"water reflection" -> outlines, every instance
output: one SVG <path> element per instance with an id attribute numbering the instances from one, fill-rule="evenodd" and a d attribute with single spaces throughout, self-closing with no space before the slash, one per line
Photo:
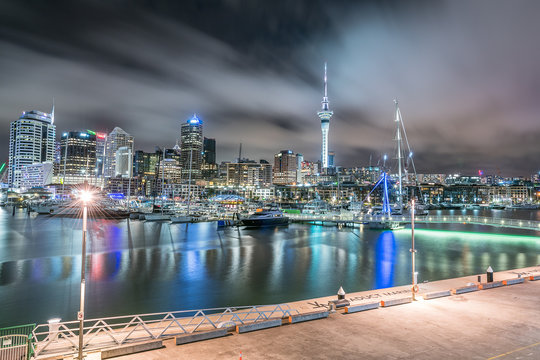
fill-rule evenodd
<path id="1" fill-rule="evenodd" d="M 89 228 L 87 263 L 87 312 L 89 317 L 176 310 L 181 309 L 249 304 L 275 303 L 335 294 L 340 285 L 348 292 L 410 284 L 410 230 L 383 232 L 360 228 L 340 230 L 334 227 L 294 225 L 284 228 L 254 229 L 230 228 L 218 231 L 214 223 L 182 224 L 164 224 L 125 220 L 121 221 L 90 221 Z M 77 311 L 80 274 L 80 220 L 74 219 L 10 217 L 0 210 L 0 305 L 2 309 L 0 327 L 28 322 L 43 322 L 55 315 L 67 320 L 73 319 Z M 481 273 L 490 265 L 496 270 L 536 265 L 540 259 L 539 237 L 528 237 L 416 229 L 418 281 L 439 279 Z M 39 298 L 39 304 L 28 304 L 29 299 Z"/>
<path id="2" fill-rule="evenodd" d="M 380 234 L 377 240 L 375 252 L 375 257 L 376 261 L 375 266 L 375 288 L 383 288 L 392 287 L 394 284 L 394 270 L 396 251 L 396 243 L 393 231 L 385 231 Z"/>

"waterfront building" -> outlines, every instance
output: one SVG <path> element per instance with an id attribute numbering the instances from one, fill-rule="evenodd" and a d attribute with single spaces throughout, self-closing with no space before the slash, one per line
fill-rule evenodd
<path id="1" fill-rule="evenodd" d="M 121 194 L 125 196 L 146 196 L 147 194 L 145 183 L 144 179 L 140 177 L 136 176 L 130 179 L 125 177 L 113 177 L 107 178 L 104 187 L 105 192 L 112 194 Z"/>
<path id="2" fill-rule="evenodd" d="M 191 172 L 191 179 L 194 180 L 200 179 L 202 175 L 201 171 L 203 148 L 203 122 L 194 114 L 192 118 L 188 119 L 187 122 L 181 125 L 181 157 L 182 177 L 184 180 L 188 180 Z"/>
<path id="3" fill-rule="evenodd" d="M 226 185 L 233 187 L 266 187 L 271 185 L 272 181 L 272 166 L 267 162 L 262 160 L 258 163 L 252 160 L 243 159 L 239 162 L 231 163 L 227 163 L 226 178 Z"/>
<path id="4" fill-rule="evenodd" d="M 159 172 L 156 177 L 160 179 L 165 179 L 165 182 L 168 183 L 178 184 L 182 182 L 182 169 L 180 165 L 177 160 L 169 158 L 165 158 L 159 162 Z"/>
<path id="5" fill-rule="evenodd" d="M 55 142 L 56 130 L 54 122 L 54 106 L 51 114 L 35 110 L 23 112 L 18 120 L 11 122 L 10 127 L 10 136 L 8 166 L 8 183 L 11 188 L 19 188 L 22 175 L 22 170 L 24 166 L 45 162 L 53 162 L 55 154 Z"/>
<path id="6" fill-rule="evenodd" d="M 60 160 L 58 176 L 64 183 L 68 183 L 64 178 L 71 178 L 73 182 L 69 183 L 82 183 L 95 175 L 96 161 L 96 136 L 86 131 L 71 131 L 62 133 L 60 144 L 60 148 L 61 160 Z"/>
<path id="7" fill-rule="evenodd" d="M 22 170 L 22 174 L 20 182 L 20 188 L 23 190 L 27 190 L 33 188 L 39 187 L 43 187 L 52 183 L 53 179 L 53 168 L 54 166 L 52 162 L 44 162 L 24 166 Z"/>
<path id="8" fill-rule="evenodd" d="M 133 147 L 134 141 L 133 136 L 130 135 L 122 129 L 116 126 L 107 137 L 105 149 L 104 168 L 104 177 L 112 177 L 116 176 L 116 159 L 117 161 L 116 153 L 119 148 L 123 147 L 127 147 L 131 149 L 131 153 L 133 154 Z"/>
<path id="9" fill-rule="evenodd" d="M 328 158 L 328 139 L 329 125 L 333 112 L 329 108 L 329 103 L 327 91 L 327 65 L 325 62 L 324 73 L 324 96 L 322 102 L 322 109 L 317 114 L 321 121 L 322 141 L 321 161 L 323 170 L 329 167 Z"/>
<path id="10" fill-rule="evenodd" d="M 279 185 L 292 185 L 296 184 L 297 174 L 296 176 L 297 164 L 296 155 L 290 150 L 283 150 L 274 155 L 273 183 Z"/>

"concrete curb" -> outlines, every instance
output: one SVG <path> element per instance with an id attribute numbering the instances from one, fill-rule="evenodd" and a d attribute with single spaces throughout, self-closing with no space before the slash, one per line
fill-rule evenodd
<path id="1" fill-rule="evenodd" d="M 469 286 L 453 289 L 451 291 L 453 295 L 456 295 L 471 292 L 478 291 L 479 289 L 480 288 L 476 285 L 471 285 L 473 286 Z"/>
<path id="2" fill-rule="evenodd" d="M 379 308 L 380 304 L 380 302 L 376 302 L 374 303 L 370 303 L 358 305 L 354 305 L 346 307 L 345 308 L 345 313 L 352 313 L 365 311 Z"/>
<path id="3" fill-rule="evenodd" d="M 289 324 L 291 324 L 308 321 L 326 318 L 330 315 L 328 311 L 324 311 L 322 312 L 316 312 L 306 313 L 295 315 L 293 315 L 289 316 L 288 320 Z"/>
<path id="4" fill-rule="evenodd" d="M 442 297 L 451 296 L 451 290 L 446 290 L 444 291 L 438 291 L 434 292 L 426 293 L 422 295 L 424 299 L 424 300 L 428 300 Z"/>
<path id="5" fill-rule="evenodd" d="M 228 333 L 226 328 L 222 328 L 224 329 L 220 329 L 199 333 L 195 333 L 183 336 L 176 336 L 176 345 L 180 345 L 194 342 L 199 341 L 222 337 L 227 335 Z"/>
<path id="6" fill-rule="evenodd" d="M 517 279 L 512 279 L 504 280 L 502 281 L 503 285 L 512 285 L 517 284 L 524 283 L 524 279 L 522 278 L 515 278 Z"/>
<path id="7" fill-rule="evenodd" d="M 484 290 L 499 287 L 504 286 L 503 282 L 501 281 L 495 281 L 497 282 L 485 283 L 481 284 L 477 287 L 481 290 Z"/>
<path id="8" fill-rule="evenodd" d="M 101 350 L 101 359 L 105 359 L 136 353 L 145 351 L 158 349 L 163 347 L 163 339 L 154 340 L 141 343 L 137 343 L 124 345 L 118 347 L 105 349 Z"/>
<path id="9" fill-rule="evenodd" d="M 399 305 L 413 302 L 411 297 L 406 297 L 408 298 L 404 298 L 392 299 L 384 301 L 385 300 L 380 301 L 380 306 L 382 307 L 386 307 Z"/>
<path id="10" fill-rule="evenodd" d="M 238 334 L 259 330 L 274 327 L 278 327 L 282 325 L 282 318 L 278 319 L 263 321 L 249 324 L 236 327 L 236 331 Z"/>

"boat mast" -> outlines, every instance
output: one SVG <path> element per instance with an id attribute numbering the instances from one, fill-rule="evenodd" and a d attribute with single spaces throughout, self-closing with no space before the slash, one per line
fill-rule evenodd
<path id="1" fill-rule="evenodd" d="M 400 212 L 401 212 L 403 208 L 402 195 L 402 164 L 401 141 L 401 136 L 400 125 L 399 110 L 398 103 L 397 99 L 394 100 L 395 106 L 395 111 L 396 133 L 397 150 L 398 170 L 398 180 L 399 184 L 398 191 L 398 204 Z"/>
<path id="2" fill-rule="evenodd" d="M 164 168 L 165 162 L 164 164 L 165 156 L 165 147 L 163 147 L 162 154 L 162 164 L 161 169 L 162 167 L 162 179 L 161 204 L 161 213 L 163 216 L 164 201 L 163 197 L 164 189 Z"/>

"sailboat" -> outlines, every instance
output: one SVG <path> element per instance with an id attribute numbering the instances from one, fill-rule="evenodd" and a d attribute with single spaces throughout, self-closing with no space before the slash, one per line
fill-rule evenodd
<path id="1" fill-rule="evenodd" d="M 380 186 L 383 191 L 383 202 L 382 211 L 374 214 L 368 222 L 369 228 L 380 229 L 387 229 L 391 230 L 403 227 L 402 217 L 404 208 L 403 199 L 403 189 L 402 187 L 404 167 L 407 174 L 407 171 L 403 163 L 404 159 L 403 152 L 403 146 L 402 142 L 404 137 L 409 153 L 407 160 L 411 162 L 416 175 L 416 172 L 412 158 L 412 152 L 409 145 L 397 100 L 394 100 L 395 106 L 395 112 L 396 134 L 395 140 L 397 145 L 397 153 L 398 175 L 396 183 L 397 187 L 395 196 L 396 200 L 395 204 L 391 204 L 388 187 L 390 181 L 388 171 L 385 167 L 386 163 L 386 156 L 385 154 L 383 169 L 380 178 L 368 196 L 369 197 L 374 190 Z"/>

